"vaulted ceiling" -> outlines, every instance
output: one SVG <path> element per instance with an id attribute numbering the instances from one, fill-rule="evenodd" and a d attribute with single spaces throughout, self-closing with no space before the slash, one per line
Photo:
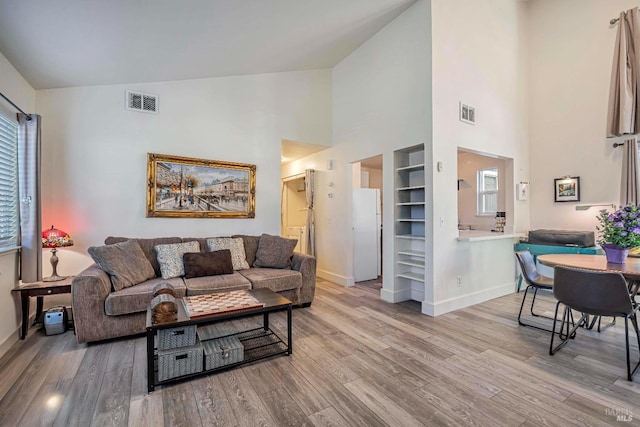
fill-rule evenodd
<path id="1" fill-rule="evenodd" d="M 327 68 L 335 65 L 417 0 L 114 0 L 108 1 L 86 0 L 0 0 L 0 50 L 26 80 L 36 89 L 175 80 Z"/>

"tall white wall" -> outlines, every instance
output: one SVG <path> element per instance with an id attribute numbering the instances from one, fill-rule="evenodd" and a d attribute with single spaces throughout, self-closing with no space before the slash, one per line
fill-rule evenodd
<path id="1" fill-rule="evenodd" d="M 108 235 L 140 237 L 229 235 L 236 234 L 280 233 L 280 162 L 281 140 L 286 139 L 328 145 L 331 141 L 331 70 L 308 71 L 154 83 L 70 88 L 37 91 L 38 113 L 43 116 L 43 224 L 51 224 L 71 234 L 76 245 L 59 251 L 59 273 L 67 275 L 77 273 L 92 262 L 87 253 L 87 247 L 101 244 Z M 256 164 L 256 219 L 207 219 L 145 218 L 146 156 L 148 152 Z M 126 89 L 159 95 L 159 115 L 128 111 L 123 107 Z M 49 268 L 46 254 L 43 268 Z"/>
<path id="2" fill-rule="evenodd" d="M 419 0 L 403 13 L 341 62 L 333 70 L 333 147 L 285 166 L 282 173 L 283 177 L 298 173 L 307 168 L 316 168 L 316 219 L 318 276 L 346 285 L 353 285 L 353 272 L 351 218 L 351 194 L 352 176 L 351 163 L 378 155 L 383 155 L 383 200 L 393 200 L 393 150 L 419 144 L 429 145 L 431 136 L 431 76 L 430 0 Z M 383 288 L 390 292 L 393 280 L 393 221 L 385 221 L 394 217 L 392 203 L 383 206 L 384 232 Z M 333 160 L 333 170 L 327 170 L 328 159 Z"/>
<path id="3" fill-rule="evenodd" d="M 472 0 L 432 0 L 433 68 L 433 162 L 442 161 L 443 169 L 439 173 L 434 167 L 433 178 L 434 252 L 432 290 L 427 286 L 423 312 L 430 314 L 438 314 L 492 298 L 512 291 L 515 273 L 512 240 L 477 242 L 457 242 L 457 230 L 456 159 L 458 147 L 514 159 L 512 174 L 515 182 L 529 181 L 527 66 L 528 45 L 527 36 L 526 2 L 507 0 L 478 1 Z M 517 230 L 529 228 L 528 202 L 514 200 L 515 186 L 506 191 L 506 204 L 514 204 L 514 217 L 510 220 Z M 476 107 L 476 124 L 472 125 L 459 121 L 459 101 Z M 457 276 L 461 276 L 463 286 L 457 287 Z"/>
<path id="4" fill-rule="evenodd" d="M 18 329 L 21 317 L 21 312 L 19 299 L 16 293 L 10 291 L 18 284 L 17 258 L 17 251 L 0 254 L 0 292 L 2 296 L 0 300 L 0 357 L 18 340 Z M 36 100 L 36 92 L 7 60 L 4 56 L 0 53 L 0 91 L 27 113 L 35 112 Z M 15 118 L 17 112 L 8 104 L 0 99 L 0 111 L 9 117 Z"/>
<path id="5" fill-rule="evenodd" d="M 545 228 L 595 231 L 597 209 L 575 211 L 575 204 L 619 203 L 620 175 L 622 160 L 622 148 L 612 149 L 612 141 L 606 139 L 606 123 L 609 87 L 617 25 L 609 26 L 609 19 L 618 17 L 620 12 L 637 6 L 639 2 L 632 0 L 613 0 L 609 1 L 591 0 L 537 0 L 530 3 L 531 50 L 530 77 L 531 192 L 531 229 Z M 566 175 L 579 176 L 581 185 L 581 201 L 574 203 L 554 203 L 553 180 Z"/>

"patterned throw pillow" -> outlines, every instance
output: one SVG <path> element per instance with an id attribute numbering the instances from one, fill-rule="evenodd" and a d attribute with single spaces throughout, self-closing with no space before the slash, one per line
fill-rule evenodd
<path id="1" fill-rule="evenodd" d="M 114 292 L 137 284 L 149 279 L 155 277 L 155 271 L 139 245 L 135 240 L 126 240 L 126 241 L 110 245 L 95 247 L 89 247 L 88 252 L 93 259 L 100 268 L 109 274 Z"/>
<path id="2" fill-rule="evenodd" d="M 161 274 L 163 279 L 167 279 L 184 276 L 183 254 L 188 253 L 200 252 L 200 244 L 196 241 L 190 241 L 192 242 L 158 245 L 154 247 L 157 255 L 157 259 L 160 265 Z"/>
<path id="3" fill-rule="evenodd" d="M 231 251 L 231 255 L 233 267 L 234 270 L 250 269 L 250 267 L 247 261 L 243 242 L 242 238 L 219 237 L 207 239 L 207 243 L 209 251 L 214 251 L 228 249 Z"/>

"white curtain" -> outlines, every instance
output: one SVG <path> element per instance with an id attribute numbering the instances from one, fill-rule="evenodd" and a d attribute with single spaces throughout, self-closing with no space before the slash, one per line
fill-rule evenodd
<path id="1" fill-rule="evenodd" d="M 620 14 L 616 39 L 610 86 L 607 123 L 607 136 L 610 137 L 628 134 L 636 134 L 640 132 L 640 109 L 638 105 L 640 97 L 638 96 L 640 72 L 640 20 L 638 16 L 638 8 L 636 7 Z"/>
<path id="2" fill-rule="evenodd" d="M 41 195 L 41 117 L 33 113 L 29 116 L 19 113 L 18 118 L 19 125 L 18 132 L 18 163 L 20 226 L 20 235 L 21 255 L 20 260 L 21 278 L 23 282 L 34 282 L 42 280 Z"/>
<path id="3" fill-rule="evenodd" d="M 640 200 L 640 188 L 638 164 L 638 145 L 635 137 L 626 140 L 623 147 L 624 151 L 623 155 L 623 159 L 621 179 L 621 194 L 620 198 L 621 206 L 632 204 L 637 205 Z"/>
<path id="4" fill-rule="evenodd" d="M 309 255 L 315 256 L 316 253 L 315 248 L 315 229 L 314 206 L 314 200 L 315 196 L 314 191 L 315 172 L 312 168 L 305 170 L 305 191 L 307 207 L 306 237 L 306 253 Z"/>

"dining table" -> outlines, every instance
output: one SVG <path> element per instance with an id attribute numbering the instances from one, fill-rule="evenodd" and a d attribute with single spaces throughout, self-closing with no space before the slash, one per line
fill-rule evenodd
<path id="1" fill-rule="evenodd" d="M 631 296 L 635 298 L 640 288 L 640 257 L 628 257 L 625 263 L 608 263 L 605 255 L 571 254 L 546 254 L 537 257 L 537 261 L 541 264 L 550 267 L 555 267 L 559 266 L 573 268 L 603 272 L 609 272 L 620 273 L 626 279 Z"/>

